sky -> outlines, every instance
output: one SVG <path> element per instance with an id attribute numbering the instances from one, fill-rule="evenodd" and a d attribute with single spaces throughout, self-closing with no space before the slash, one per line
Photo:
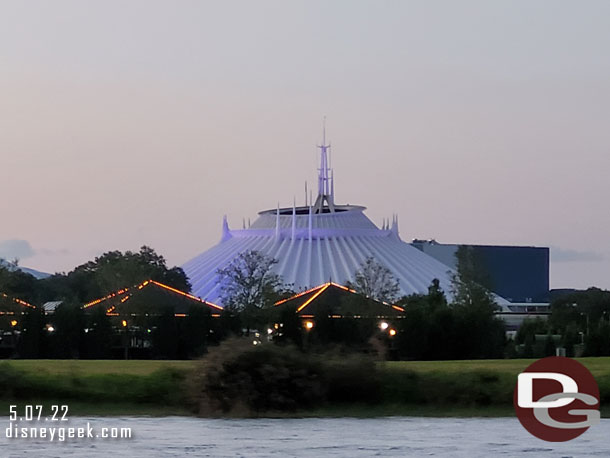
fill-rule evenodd
<path id="1" fill-rule="evenodd" d="M 304 0 L 252 1 L 2 1 L 0 6 L 0 257 L 18 257 L 22 265 L 49 272 L 66 271 L 108 250 L 137 250 L 143 243 L 152 246 L 173 265 L 180 265 L 219 241 L 223 214 L 236 229 L 259 211 L 304 201 L 304 182 L 315 183 L 322 118 L 326 116 L 338 202 L 364 205 L 375 223 L 398 212 L 402 239 L 433 238 L 441 242 L 551 246 L 551 287 L 610 287 L 610 212 L 608 208 L 610 157 L 610 2 L 549 0 L 463 1 Z"/>

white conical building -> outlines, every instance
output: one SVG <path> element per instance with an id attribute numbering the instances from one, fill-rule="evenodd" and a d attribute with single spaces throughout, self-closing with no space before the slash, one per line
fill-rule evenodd
<path id="1" fill-rule="evenodd" d="M 305 290 L 330 281 L 341 284 L 353 279 L 356 271 L 365 259 L 371 256 L 379 263 L 389 268 L 399 281 L 401 294 L 426 293 L 433 279 L 438 279 L 443 290 L 450 296 L 452 271 L 445 265 L 400 239 L 398 228 L 398 218 L 394 215 L 391 224 L 386 220 L 380 230 L 364 213 L 365 207 L 352 205 L 337 205 L 334 200 L 333 173 L 328 164 L 328 151 L 330 146 L 323 140 L 318 180 L 318 193 L 315 201 L 303 206 L 295 206 L 261 211 L 258 218 L 249 226 L 238 230 L 230 230 L 225 216 L 222 227 L 221 242 L 188 262 L 182 266 L 191 281 L 193 294 L 209 302 L 221 304 L 222 288 L 216 271 L 225 267 L 240 253 L 250 250 L 257 250 L 278 261 L 274 268 L 287 284 L 293 284 L 295 290 Z"/>

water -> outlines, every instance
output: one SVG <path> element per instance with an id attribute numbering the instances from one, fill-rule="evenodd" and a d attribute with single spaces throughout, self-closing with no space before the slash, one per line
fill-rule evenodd
<path id="1" fill-rule="evenodd" d="M 201 419 L 181 417 L 151 418 L 142 417 L 71 417 L 69 427 L 85 426 L 88 421 L 96 431 L 103 427 L 131 427 L 134 437 L 130 439 L 67 439 L 63 443 L 37 439 L 7 439 L 5 432 L 6 422 L 0 432 L 0 457 L 108 457 L 119 458 L 190 457 L 338 457 L 355 458 L 380 456 L 384 457 L 429 456 L 454 457 L 526 456 L 535 457 L 561 457 L 606 456 L 610 454 L 610 446 L 607 440 L 610 432 L 610 420 L 605 420 L 573 441 L 557 444 L 544 442 L 529 435 L 514 418 L 487 419 L 475 418 L 468 419 L 395 417 L 372 419 L 337 418 L 331 419 L 267 419 L 245 420 Z"/>

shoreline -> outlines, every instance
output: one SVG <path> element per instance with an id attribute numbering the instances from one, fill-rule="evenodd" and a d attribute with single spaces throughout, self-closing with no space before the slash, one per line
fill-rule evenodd
<path id="1" fill-rule="evenodd" d="M 326 406 L 310 410 L 291 412 L 268 412 L 258 415 L 236 415 L 232 414 L 208 416 L 197 415 L 185 407 L 129 403 L 98 403 L 64 400 L 33 400 L 28 401 L 20 400 L 0 400 L 0 411 L 4 411 L 8 417 L 9 406 L 16 405 L 18 412 L 23 412 L 25 405 L 42 405 L 44 411 L 48 411 L 51 405 L 68 405 L 69 409 L 68 418 L 73 417 L 149 417 L 153 418 L 174 417 L 184 417 L 208 419 L 295 419 L 318 418 L 354 418 L 369 419 L 391 417 L 448 418 L 516 418 L 513 406 L 495 406 L 483 407 L 479 406 L 441 405 L 361 405 L 357 404 Z M 601 418 L 610 418 L 610 406 L 601 406 Z"/>
<path id="2" fill-rule="evenodd" d="M 534 360 L 423 361 L 378 363 L 378 397 L 367 402 L 354 402 L 363 388 L 354 388 L 353 397 L 326 401 L 322 404 L 295 411 L 269 411 L 257 414 L 238 410 L 210 415 L 196 415 L 195 407 L 187 392 L 191 371 L 197 367 L 199 361 L 89 360 L 13 360 L 0 363 L 0 411 L 9 416 L 9 405 L 17 405 L 22 413 L 23 405 L 42 405 L 46 411 L 52 405 L 69 405 L 69 416 L 141 416 L 158 417 L 179 416 L 209 418 L 377 418 L 393 416 L 409 417 L 468 418 L 515 417 L 512 401 L 517 374 Z M 580 358 L 594 374 L 599 385 L 602 404 L 600 409 L 602 418 L 610 418 L 610 358 Z"/>

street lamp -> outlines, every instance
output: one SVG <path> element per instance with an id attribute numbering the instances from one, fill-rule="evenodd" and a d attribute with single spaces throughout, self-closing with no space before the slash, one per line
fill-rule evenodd
<path id="1" fill-rule="evenodd" d="M 128 323 L 126 320 L 122 320 L 121 323 L 122 327 L 125 329 L 125 333 L 124 342 L 125 342 L 124 347 L 124 359 L 127 360 L 128 358 L 129 342 L 128 327 Z"/>

